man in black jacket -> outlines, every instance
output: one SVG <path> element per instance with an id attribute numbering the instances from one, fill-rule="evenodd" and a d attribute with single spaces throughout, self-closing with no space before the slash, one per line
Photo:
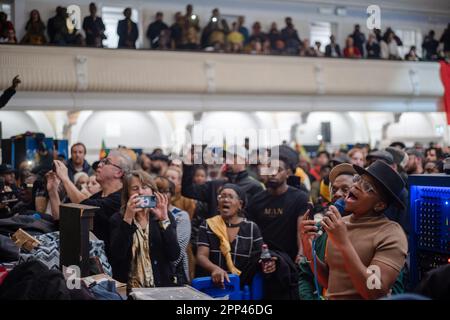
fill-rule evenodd
<path id="1" fill-rule="evenodd" d="M 255 179 L 249 176 L 246 170 L 246 158 L 247 160 L 246 150 L 242 147 L 236 147 L 229 148 L 228 157 L 226 158 L 234 158 L 233 164 L 227 164 L 225 174 L 226 178 L 217 180 L 209 181 L 203 184 L 199 185 L 194 184 L 192 181 L 195 169 L 193 165 L 183 164 L 182 195 L 186 197 L 195 199 L 207 203 L 209 208 L 209 215 L 214 217 L 217 213 L 217 190 L 223 185 L 228 182 L 238 185 L 246 194 L 247 199 L 249 199 L 259 192 L 264 190 L 263 185 Z"/>
<path id="2" fill-rule="evenodd" d="M 330 44 L 327 45 L 325 49 L 325 56 L 328 57 L 341 57 L 341 50 L 339 44 L 336 43 L 334 35 L 331 35 L 330 38 Z"/>
<path id="3" fill-rule="evenodd" d="M 85 32 L 86 36 L 86 45 L 93 47 L 103 47 L 102 40 L 107 38 L 104 33 L 106 29 L 101 17 L 96 16 L 97 10 L 96 4 L 92 2 L 89 6 L 90 15 L 84 18 L 83 23 L 83 28 Z"/>
<path id="4" fill-rule="evenodd" d="M 119 36 L 118 48 L 136 49 L 136 42 L 138 38 L 139 33 L 137 24 L 131 20 L 132 12 L 131 8 L 125 8 L 124 13 L 125 19 L 118 21 L 117 33 Z"/>
<path id="5" fill-rule="evenodd" d="M 16 92 L 17 85 L 21 83 L 21 80 L 19 79 L 19 75 L 17 75 L 13 78 L 12 83 L 12 85 L 4 91 L 0 97 L 0 108 L 4 107 L 8 102 L 11 98 Z"/>
<path id="6" fill-rule="evenodd" d="M 149 40 L 150 44 L 150 48 L 155 49 L 159 48 L 160 46 L 160 40 L 161 32 L 164 30 L 168 29 L 168 27 L 163 21 L 163 13 L 161 12 L 157 12 L 156 15 L 155 21 L 150 24 L 147 30 L 147 37 Z"/>

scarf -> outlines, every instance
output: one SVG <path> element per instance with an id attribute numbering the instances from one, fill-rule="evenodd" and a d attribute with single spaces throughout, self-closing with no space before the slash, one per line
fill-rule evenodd
<path id="1" fill-rule="evenodd" d="M 137 228 L 135 233 L 133 234 L 132 257 L 130 271 L 127 286 L 130 291 L 133 288 L 142 288 L 155 287 L 154 282 L 152 266 L 150 256 L 149 239 L 150 235 L 149 230 L 149 224 L 143 229 L 137 221 L 133 219 L 133 222 Z"/>
<path id="2" fill-rule="evenodd" d="M 215 235 L 219 238 L 220 242 L 220 250 L 222 254 L 225 258 L 228 270 L 233 274 L 240 275 L 241 271 L 235 267 L 232 260 L 231 253 L 231 247 L 228 236 L 227 232 L 227 228 L 224 221 L 220 215 L 217 215 L 213 217 L 206 220 L 209 227 Z"/>

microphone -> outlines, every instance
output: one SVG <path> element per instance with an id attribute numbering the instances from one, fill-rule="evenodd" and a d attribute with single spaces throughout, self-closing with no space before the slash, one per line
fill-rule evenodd
<path id="1" fill-rule="evenodd" d="M 345 202 L 343 198 L 339 198 L 334 204 L 334 205 L 338 210 L 341 215 L 345 212 Z"/>

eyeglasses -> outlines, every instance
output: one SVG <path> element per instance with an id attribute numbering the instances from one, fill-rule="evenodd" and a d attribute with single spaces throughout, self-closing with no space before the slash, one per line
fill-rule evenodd
<path id="1" fill-rule="evenodd" d="M 237 199 L 237 198 L 231 195 L 218 195 L 217 198 L 219 200 L 227 200 L 225 199 L 233 200 Z"/>
<path id="2" fill-rule="evenodd" d="M 368 182 L 363 179 L 360 175 L 354 175 L 353 179 L 353 183 L 360 185 L 361 188 L 364 192 L 369 193 L 369 192 L 376 193 L 376 190 L 374 186 Z"/>
<path id="3" fill-rule="evenodd" d="M 99 161 L 99 166 L 100 164 L 103 165 L 110 165 L 115 167 L 121 170 L 124 170 L 121 167 L 111 162 L 112 161 L 108 158 L 104 158 Z"/>

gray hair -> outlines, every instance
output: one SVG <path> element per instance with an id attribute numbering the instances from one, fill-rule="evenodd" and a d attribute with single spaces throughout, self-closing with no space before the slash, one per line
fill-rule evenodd
<path id="1" fill-rule="evenodd" d="M 133 162 L 129 156 L 125 153 L 120 151 L 121 150 L 113 149 L 115 150 L 111 150 L 108 155 L 117 157 L 119 160 L 118 166 L 123 170 L 124 174 L 126 174 L 130 172 L 133 168 Z"/>
<path id="2" fill-rule="evenodd" d="M 84 177 L 88 177 L 89 179 L 89 175 L 83 171 L 79 172 L 75 173 L 73 177 L 74 181 L 75 186 L 76 185 L 79 179 L 84 176 Z"/>

